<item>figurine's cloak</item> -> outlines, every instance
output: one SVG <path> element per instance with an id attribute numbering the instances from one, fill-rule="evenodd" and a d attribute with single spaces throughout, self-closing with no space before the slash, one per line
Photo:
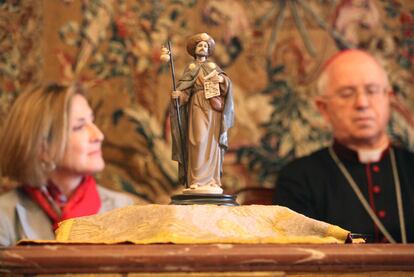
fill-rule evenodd
<path id="1" fill-rule="evenodd" d="M 182 76 L 177 84 L 177 90 L 182 91 L 188 95 L 188 101 L 179 108 L 182 122 L 183 146 L 180 140 L 181 138 L 178 125 L 176 108 L 172 104 L 170 108 L 171 126 L 173 142 L 172 151 L 172 159 L 179 162 L 179 180 L 182 185 L 184 182 L 184 164 L 183 159 L 186 158 L 187 170 L 187 182 L 188 186 L 195 184 L 199 186 L 212 184 L 221 185 L 220 180 L 224 153 L 228 146 L 228 129 L 232 127 L 234 122 L 234 107 L 231 81 L 223 71 L 214 63 L 209 61 L 201 62 L 194 61 L 187 66 Z M 224 82 L 220 83 L 220 95 L 218 100 L 222 101 L 224 106 L 222 111 L 216 111 L 210 103 L 212 101 L 205 98 L 203 87 L 203 78 L 214 70 L 216 70 L 220 76 L 224 77 Z"/>

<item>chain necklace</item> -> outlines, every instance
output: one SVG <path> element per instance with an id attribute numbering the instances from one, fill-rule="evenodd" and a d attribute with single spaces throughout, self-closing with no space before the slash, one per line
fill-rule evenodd
<path id="1" fill-rule="evenodd" d="M 48 202 L 51 206 L 54 211 L 58 217 L 59 218 L 61 218 L 62 212 L 61 208 L 58 205 L 52 197 L 47 189 L 46 185 L 45 185 L 41 187 L 40 188 L 40 189 L 42 193 L 46 198 Z"/>
<path id="2" fill-rule="evenodd" d="M 363 195 L 356 183 L 346 168 L 340 160 L 336 154 L 331 146 L 328 150 L 330 155 L 342 173 L 357 196 L 359 200 L 375 224 L 380 230 L 387 240 L 392 243 L 397 243 L 394 239 L 389 233 L 385 227 L 374 212 Z M 391 163 L 394 181 L 396 193 L 398 211 L 400 227 L 402 241 L 405 245 L 407 242 L 404 215 L 402 200 L 400 183 L 397 169 L 396 165 L 396 161 L 394 151 L 392 147 L 390 147 L 390 153 Z"/>

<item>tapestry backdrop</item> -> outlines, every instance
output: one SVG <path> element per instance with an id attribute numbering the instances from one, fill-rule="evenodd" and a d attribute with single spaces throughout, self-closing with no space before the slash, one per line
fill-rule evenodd
<path id="1" fill-rule="evenodd" d="M 160 59 L 161 47 L 171 40 L 177 78 L 191 59 L 185 49 L 186 37 L 199 32 L 207 32 L 215 38 L 216 48 L 213 58 L 233 81 L 235 102 L 236 122 L 230 133 L 230 148 L 225 157 L 223 182 L 225 193 L 232 193 L 244 187 L 257 186 L 272 187 L 279 168 L 292 159 L 309 153 L 325 145 L 330 141 L 329 130 L 315 108 L 311 97 L 316 93 L 315 82 L 322 65 L 329 55 L 341 49 L 362 48 L 377 56 L 389 73 L 396 96 L 389 130 L 394 140 L 414 149 L 414 91 L 413 63 L 414 59 L 414 2 L 409 0 L 275 0 L 271 1 L 227 0 L 42 0 L 0 0 L 0 118 L 4 117 L 16 96 L 31 84 L 54 81 L 65 83 L 81 81 L 88 90 L 88 96 L 95 111 L 97 124 L 105 134 L 104 155 L 107 165 L 105 171 L 97 176 L 100 183 L 108 187 L 133 193 L 145 201 L 156 203 L 168 203 L 170 195 L 182 189 L 177 183 L 177 165 L 171 159 L 171 138 L 167 108 L 172 88 L 171 70 Z"/>

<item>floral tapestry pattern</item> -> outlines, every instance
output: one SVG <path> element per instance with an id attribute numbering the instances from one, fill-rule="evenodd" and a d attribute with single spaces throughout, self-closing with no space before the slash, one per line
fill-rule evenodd
<path id="1" fill-rule="evenodd" d="M 413 65 L 414 59 L 414 4 L 408 1 L 363 0 L 359 1 L 343 0 L 262 0 L 258 1 L 214 0 L 167 0 L 149 1 L 139 0 L 33 1 L 0 1 L 0 116 L 4 117 L 14 98 L 28 86 L 41 82 L 57 81 L 67 83 L 77 80 L 87 87 L 99 126 L 105 134 L 104 155 L 107 165 L 105 171 L 97 176 L 103 185 L 135 194 L 144 201 L 155 203 L 168 203 L 170 195 L 183 189 L 177 184 L 177 166 L 171 159 L 171 138 L 167 108 L 172 88 L 170 68 L 160 60 L 162 46 L 171 40 L 176 75 L 180 75 L 190 58 L 185 50 L 186 37 L 198 32 L 207 32 L 216 39 L 216 50 L 213 58 L 226 72 L 233 81 L 236 113 L 236 123 L 230 134 L 230 149 L 225 157 L 223 184 L 226 193 L 232 193 L 242 188 L 252 186 L 272 187 L 279 169 L 293 158 L 305 155 L 327 144 L 331 140 L 328 128 L 314 107 L 312 99 L 316 92 L 315 81 L 322 66 L 329 55 L 341 49 L 354 48 L 364 49 L 376 56 L 387 69 L 394 89 L 393 113 L 389 131 L 395 141 L 414 150 L 414 96 L 412 92 L 414 83 Z"/>

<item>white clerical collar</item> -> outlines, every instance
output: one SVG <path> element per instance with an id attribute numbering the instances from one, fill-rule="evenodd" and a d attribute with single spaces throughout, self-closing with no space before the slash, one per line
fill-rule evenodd
<path id="1" fill-rule="evenodd" d="M 364 164 L 377 162 L 380 161 L 383 152 L 388 148 L 389 144 L 388 140 L 387 142 L 378 148 L 376 149 L 362 150 L 358 150 L 357 152 L 359 161 Z"/>

